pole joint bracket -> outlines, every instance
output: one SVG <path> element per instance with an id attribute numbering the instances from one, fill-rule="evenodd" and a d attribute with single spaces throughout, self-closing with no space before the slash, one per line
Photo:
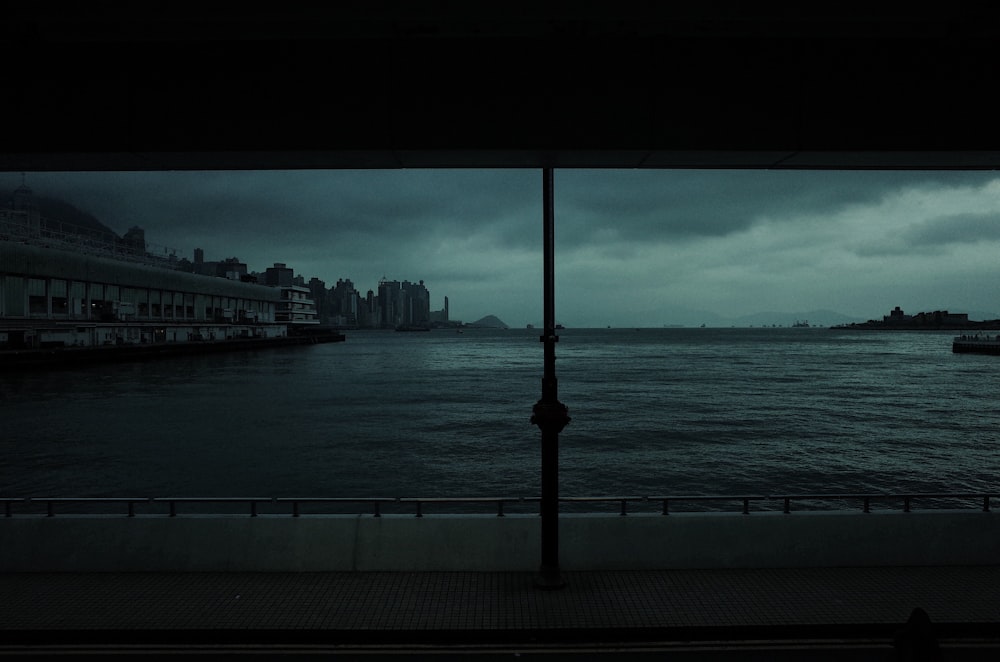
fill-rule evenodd
<path id="1" fill-rule="evenodd" d="M 540 400 L 533 407 L 533 414 L 530 420 L 531 424 L 536 425 L 544 432 L 559 434 L 563 429 L 571 420 L 568 414 L 568 408 L 563 404 L 557 401 L 553 402 L 547 402 Z"/>

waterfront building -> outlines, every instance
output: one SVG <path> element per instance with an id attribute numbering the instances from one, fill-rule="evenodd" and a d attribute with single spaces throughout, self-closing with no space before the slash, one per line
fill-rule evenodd
<path id="1" fill-rule="evenodd" d="M 233 258 L 216 264 L 226 277 L 208 276 L 177 269 L 177 260 L 155 257 L 145 252 L 145 235 L 140 227 L 130 228 L 126 241 L 100 240 L 40 217 L 30 200 L 30 189 L 21 186 L 8 209 L 0 209 L 0 349 L 29 349 L 163 343 L 284 337 L 298 328 L 318 325 L 315 306 L 307 288 L 295 285 L 271 286 L 254 283 L 246 275 L 246 265 Z M 283 283 L 292 270 L 278 264 L 267 272 Z M 201 251 L 195 253 L 197 264 L 205 265 Z"/>
<path id="2" fill-rule="evenodd" d="M 294 270 L 283 263 L 274 263 L 273 267 L 267 268 L 265 272 L 265 285 L 278 290 L 279 296 L 275 314 L 275 321 L 288 325 L 290 332 L 303 328 L 319 325 L 320 321 L 315 301 L 312 297 L 311 289 L 305 285 L 302 277 L 294 275 Z"/>
<path id="3" fill-rule="evenodd" d="M 159 267 L 24 242 L 0 241 L 0 347 L 19 348 L 129 344 L 252 337 L 274 337 L 286 334 L 285 326 L 277 323 L 278 292 L 274 288 L 170 270 Z"/>
<path id="4" fill-rule="evenodd" d="M 289 332 L 293 332 L 298 328 L 303 328 L 320 324 L 315 303 L 311 296 L 309 288 L 301 285 L 278 286 L 280 294 L 275 313 L 275 321 L 289 325 Z"/>

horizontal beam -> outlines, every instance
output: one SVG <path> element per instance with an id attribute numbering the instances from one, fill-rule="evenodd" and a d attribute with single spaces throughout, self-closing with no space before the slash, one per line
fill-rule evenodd
<path id="1" fill-rule="evenodd" d="M 315 17 L 273 10 L 227 21 L 225 15 L 94 18 L 36 14 L 28 7 L 13 15 L 0 54 L 16 63 L 2 111 L 8 131 L 0 153 L 0 170 L 97 170 L 371 168 L 1000 168 L 1000 134 L 991 93 L 1000 56 L 995 46 L 1000 30 L 986 17 L 936 10 L 925 15 L 870 11 L 861 16 L 751 15 L 712 16 L 690 9 L 656 17 L 622 7 L 573 20 L 505 7 L 503 16 L 421 19 L 403 6 L 377 17 L 355 7 Z"/>

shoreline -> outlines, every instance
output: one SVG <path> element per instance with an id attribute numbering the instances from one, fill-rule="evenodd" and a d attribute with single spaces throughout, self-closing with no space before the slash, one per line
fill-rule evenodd
<path id="1" fill-rule="evenodd" d="M 69 347 L 5 350 L 0 350 L 0 371 L 65 368 L 103 363 L 136 361 L 224 352 L 253 351 L 281 347 L 346 341 L 346 337 L 342 333 L 330 332 L 286 336 L 271 338 L 244 338 L 164 343 L 131 344 L 93 347 Z"/>

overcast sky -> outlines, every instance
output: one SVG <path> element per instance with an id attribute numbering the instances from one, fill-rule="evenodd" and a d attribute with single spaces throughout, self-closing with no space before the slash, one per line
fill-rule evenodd
<path id="1" fill-rule="evenodd" d="M 722 324 L 743 315 L 772 310 L 785 325 L 811 310 L 827 309 L 861 319 L 880 318 L 896 305 L 911 313 L 944 309 L 1000 317 L 1000 174 L 989 172 L 939 172 L 707 170 L 555 170 L 556 318 L 565 325 L 581 327 Z M 536 169 L 511 170 L 386 170 L 75 173 L 27 173 L 25 182 L 38 195 L 60 198 L 93 215 L 120 234 L 137 224 L 155 249 L 171 248 L 189 259 L 201 247 L 207 261 L 238 257 L 256 272 L 282 261 L 307 280 L 317 276 L 330 287 L 340 278 L 351 279 L 363 295 L 383 278 L 426 282 L 434 310 L 449 296 L 451 318 L 470 322 L 492 313 L 512 327 L 542 323 L 542 172 Z M 0 191 L 21 185 L 21 173 L 2 173 Z"/>

